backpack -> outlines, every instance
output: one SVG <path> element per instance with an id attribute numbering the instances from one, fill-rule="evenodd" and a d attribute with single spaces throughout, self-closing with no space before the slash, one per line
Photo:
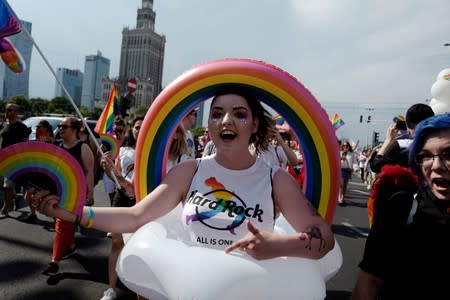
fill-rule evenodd
<path id="1" fill-rule="evenodd" d="M 414 195 L 417 191 L 419 187 L 419 178 L 407 167 L 403 167 L 399 165 L 384 165 L 374 180 L 368 202 L 368 212 L 369 226 L 371 227 L 376 220 L 376 218 L 383 218 L 383 216 L 394 215 L 397 213 L 390 210 L 396 209 L 402 203 L 389 203 L 389 200 L 401 193 L 406 194 L 405 197 L 414 197 Z"/>

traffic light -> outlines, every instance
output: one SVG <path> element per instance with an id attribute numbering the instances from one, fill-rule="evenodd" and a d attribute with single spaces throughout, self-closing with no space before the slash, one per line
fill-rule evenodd
<path id="1" fill-rule="evenodd" d="M 360 123 L 364 122 L 363 121 L 363 115 L 360 115 Z"/>
<path id="2" fill-rule="evenodd" d="M 371 118 L 370 114 L 367 118 L 367 123 L 370 123 L 371 122 Z"/>
<path id="3" fill-rule="evenodd" d="M 378 145 L 379 143 L 379 132 L 373 131 L 372 143 L 372 147 L 374 147 Z"/>

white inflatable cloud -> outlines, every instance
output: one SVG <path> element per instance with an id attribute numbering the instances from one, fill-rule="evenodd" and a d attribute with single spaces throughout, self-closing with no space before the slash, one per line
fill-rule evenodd
<path id="1" fill-rule="evenodd" d="M 440 71 L 436 78 L 436 80 L 433 84 L 431 88 L 431 92 L 432 100 L 430 101 L 430 105 L 433 110 L 435 114 L 439 114 L 450 113 L 450 68 L 447 68 Z"/>
<path id="2" fill-rule="evenodd" d="M 184 237 L 178 235 L 182 227 L 174 226 L 173 215 L 145 225 L 132 235 L 126 237 L 126 244 L 120 255 L 116 268 L 121 281 L 129 288 L 137 293 L 153 300 L 166 299 L 224 300 L 255 299 L 324 299 L 326 295 L 326 282 L 336 274 L 342 265 L 342 254 L 337 241 L 333 250 L 320 260 L 289 257 L 282 257 L 274 259 L 258 261 L 245 254 L 238 251 L 232 254 L 226 254 L 222 251 L 188 245 L 182 241 Z M 282 233 L 288 233 L 294 231 L 282 216 L 277 220 L 275 231 Z"/>

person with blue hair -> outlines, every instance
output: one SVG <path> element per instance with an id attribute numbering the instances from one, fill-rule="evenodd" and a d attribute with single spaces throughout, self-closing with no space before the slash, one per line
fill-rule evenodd
<path id="1" fill-rule="evenodd" d="M 448 257 L 450 252 L 450 114 L 432 116 L 419 123 L 415 131 L 415 136 L 409 150 L 409 169 L 399 166 L 390 166 L 402 170 L 402 174 L 396 173 L 396 180 L 404 180 L 404 176 L 413 176 L 419 183 L 417 191 L 400 191 L 385 199 L 380 199 L 383 205 L 374 206 L 380 210 L 374 213 L 374 221 L 367 239 L 362 260 L 359 266 L 361 270 L 352 294 L 352 300 L 369 299 L 449 299 L 447 272 L 450 268 L 450 261 Z"/>

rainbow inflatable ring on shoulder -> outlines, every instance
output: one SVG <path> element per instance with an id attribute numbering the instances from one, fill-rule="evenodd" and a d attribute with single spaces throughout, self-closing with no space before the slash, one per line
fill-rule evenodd
<path id="1" fill-rule="evenodd" d="M 273 109 L 285 119 L 299 138 L 303 154 L 306 173 L 304 191 L 307 198 L 328 223 L 332 223 L 339 190 L 340 168 L 338 142 L 327 114 L 315 98 L 301 83 L 288 73 L 272 65 L 259 61 L 244 59 L 222 59 L 198 65 L 184 73 L 165 88 L 151 106 L 145 117 L 136 146 L 136 160 L 135 185 L 137 200 L 142 199 L 160 183 L 164 175 L 170 137 L 183 117 L 194 108 L 215 95 L 217 90 L 230 85 L 244 86 L 252 90 L 259 100 Z M 116 269 L 122 282 L 134 292 L 152 299 L 246 299 L 250 296 L 255 299 L 324 299 L 326 295 L 326 281 L 336 274 L 342 264 L 342 253 L 336 240 L 333 250 L 319 260 L 291 257 L 283 257 L 267 260 L 258 261 L 245 254 L 225 254 L 221 251 L 193 246 L 183 241 L 188 240 L 181 223 L 181 204 L 166 216 L 143 226 L 133 234 L 125 236 L 126 244 L 120 255 Z M 284 233 L 295 232 L 281 215 L 276 221 L 275 232 Z"/>

